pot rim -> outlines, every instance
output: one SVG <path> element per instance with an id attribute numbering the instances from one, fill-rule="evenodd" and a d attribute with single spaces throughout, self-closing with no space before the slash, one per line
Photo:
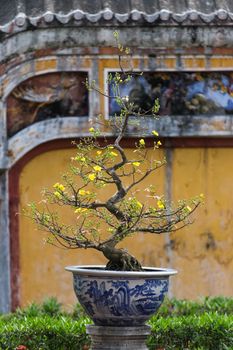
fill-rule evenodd
<path id="1" fill-rule="evenodd" d="M 177 274 L 178 271 L 174 269 L 168 268 L 146 267 L 143 266 L 144 271 L 119 271 L 105 270 L 105 265 L 77 265 L 73 266 L 69 266 L 65 267 L 65 270 L 72 272 L 73 274 L 82 275 L 103 276 L 130 277 L 168 277 Z"/>

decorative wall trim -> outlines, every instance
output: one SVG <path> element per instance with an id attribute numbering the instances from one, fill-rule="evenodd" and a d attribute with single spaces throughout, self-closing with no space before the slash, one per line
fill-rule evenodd
<path id="1" fill-rule="evenodd" d="M 43 58 L 38 58 L 24 61 L 8 70 L 5 74 L 0 77 L 0 84 L 2 87 L 2 98 L 0 102 L 0 169 L 6 169 L 13 164 L 7 160 L 12 158 L 12 151 L 17 153 L 17 146 L 11 146 L 18 144 L 18 143 L 22 134 L 21 145 L 23 144 L 23 150 L 27 151 L 27 145 L 31 143 L 34 144 L 31 137 L 35 134 L 35 137 L 41 138 L 40 143 L 48 141 L 50 139 L 68 137 L 75 137 L 75 132 L 79 133 L 78 128 L 80 127 L 79 122 L 82 118 L 81 124 L 85 121 L 87 125 L 93 122 L 93 114 L 97 115 L 99 112 L 99 100 L 96 96 L 96 91 L 90 91 L 89 96 L 89 115 L 87 118 L 83 117 L 80 119 L 77 117 L 69 118 L 70 124 L 61 118 L 56 120 L 47 121 L 44 126 L 38 123 L 31 129 L 26 130 L 22 133 L 18 133 L 7 141 L 6 128 L 6 100 L 7 98 L 14 88 L 27 79 L 38 75 L 59 72 L 88 72 L 89 79 L 98 81 L 96 70 L 96 63 L 89 58 L 79 57 L 72 55 L 60 55 L 56 56 L 50 56 Z M 34 130 L 38 125 L 39 127 L 38 133 Z M 95 65 L 94 69 L 91 65 Z M 19 154 L 24 154 L 23 151 Z M 35 146 L 37 145 L 35 141 Z"/>
<path id="2" fill-rule="evenodd" d="M 91 124 L 95 123 L 94 115 L 98 115 L 100 111 L 99 100 L 97 93 L 92 91 L 89 95 L 90 116 L 81 118 L 75 117 L 58 118 L 36 123 L 18 133 L 9 139 L 7 145 L 5 132 L 6 106 L 4 101 L 0 106 L 0 113 L 4 116 L 0 119 L 3 127 L 0 130 L 2 142 L 0 149 L 0 167 L 3 169 L 9 168 L 23 156 L 32 149 L 42 143 L 52 140 L 66 138 L 73 138 L 88 135 L 88 130 Z M 108 59 L 108 56 L 95 56 L 79 57 L 72 55 L 53 55 L 43 58 L 39 58 L 32 60 L 27 60 L 9 70 L 7 76 L 2 76 L 3 95 L 5 100 L 12 90 L 23 81 L 33 76 L 47 73 L 63 71 L 88 71 L 90 78 L 95 80 L 99 85 L 98 64 L 103 60 Z M 233 134 L 233 118 L 229 115 L 221 116 L 164 116 L 157 120 L 148 117 L 141 120 L 140 134 L 145 133 L 143 129 L 147 128 L 151 130 L 155 129 L 159 131 L 162 137 L 231 137 Z M 169 69 L 169 64 L 172 66 L 177 59 L 176 55 L 166 57 L 163 66 L 157 67 L 156 71 L 175 71 L 175 69 Z M 146 71 L 152 70 L 151 63 L 147 58 L 139 56 L 135 59 L 139 62 L 139 66 Z M 181 56 L 186 70 L 193 70 L 190 56 Z M 133 126 L 130 130 L 129 136 L 138 136 L 138 132 Z M 107 72 L 117 70 L 114 68 L 108 68 L 104 70 L 104 79 L 106 79 Z M 107 103 L 105 99 L 105 118 L 108 114 Z M 112 132 L 107 132 L 103 130 L 103 135 L 110 136 Z M 200 71 L 206 71 L 206 62 Z M 205 60 L 205 56 L 199 56 L 200 59 Z M 117 56 L 112 56 L 112 59 L 117 60 Z M 162 62 L 162 56 L 157 60 Z M 220 56 L 213 56 L 220 60 Z M 165 69 L 165 63 L 168 65 Z"/>
<path id="3" fill-rule="evenodd" d="M 85 136 L 90 134 L 88 130 L 88 125 L 90 125 L 88 121 L 88 117 L 68 117 L 64 118 L 59 118 L 47 120 L 35 123 L 19 132 L 10 139 L 8 144 L 8 148 L 9 158 L 8 167 L 11 168 L 18 160 L 24 156 L 33 149 L 40 145 L 49 141 L 61 139 L 74 139 L 78 137 Z"/>
<path id="4" fill-rule="evenodd" d="M 233 137 L 233 118 L 230 116 L 178 116 L 174 117 L 164 116 L 158 120 L 153 118 L 148 117 L 141 120 L 141 125 L 136 130 L 133 126 L 129 128 L 128 137 L 152 136 L 150 131 L 156 129 L 163 138 L 184 138 L 190 137 L 194 138 L 207 137 L 213 137 L 217 138 L 222 137 Z M 26 128 L 19 132 L 10 139 L 8 145 L 8 163 L 7 167 L 10 168 L 21 158 L 34 148 L 49 141 L 61 139 L 74 139 L 78 137 L 90 136 L 89 130 L 90 124 L 87 117 L 77 118 L 79 117 L 67 117 L 65 118 L 60 118 L 43 121 L 34 124 Z M 113 135 L 110 131 L 103 130 L 102 136 L 109 137 Z"/>
<path id="5" fill-rule="evenodd" d="M 2 85 L 1 94 L 2 92 L 2 99 L 5 100 L 14 88 L 24 81 L 32 77 L 36 76 L 50 73 L 63 72 L 87 72 L 91 75 L 91 67 L 92 63 L 89 57 L 75 57 L 71 54 L 72 55 L 59 55 L 53 56 L 53 55 L 41 58 L 26 59 L 15 66 L 12 67 L 5 72 L 5 74 L 2 74 L 0 78 L 0 82 Z"/>
<path id="6" fill-rule="evenodd" d="M 212 55 L 217 48 L 228 49 L 232 49 L 233 43 L 233 30 L 231 26 L 210 26 L 180 27 L 169 26 L 165 28 L 160 26 L 148 27 L 131 27 L 125 26 L 120 29 L 120 36 L 121 40 L 126 46 L 130 46 L 132 50 L 138 53 L 147 50 L 153 55 L 162 50 L 167 53 L 172 51 L 179 54 L 190 53 L 198 54 L 202 53 Z M 34 31 L 24 31 L 10 37 L 0 42 L 0 62 L 12 58 L 17 61 L 17 59 L 22 59 L 26 52 L 32 56 L 44 49 L 49 54 L 52 50 L 60 48 L 61 53 L 72 49 L 74 54 L 78 55 L 83 54 L 96 54 L 101 53 L 103 47 L 114 48 L 116 44 L 113 37 L 113 27 L 99 27 L 97 31 L 95 27 L 73 27 L 71 31 L 70 28 L 63 27 L 61 28 L 38 29 Z"/>

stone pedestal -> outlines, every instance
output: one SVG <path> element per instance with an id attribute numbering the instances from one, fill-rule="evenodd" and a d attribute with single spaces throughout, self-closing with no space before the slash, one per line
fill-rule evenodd
<path id="1" fill-rule="evenodd" d="M 86 329 L 91 338 L 92 344 L 90 350 L 148 350 L 146 343 L 146 338 L 150 335 L 151 331 L 149 326 L 133 327 L 108 327 L 102 326 L 88 325 Z"/>

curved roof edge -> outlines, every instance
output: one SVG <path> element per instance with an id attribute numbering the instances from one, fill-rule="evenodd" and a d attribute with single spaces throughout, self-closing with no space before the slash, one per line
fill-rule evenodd
<path id="1" fill-rule="evenodd" d="M 30 16 L 21 11 L 11 20 L 4 24 L 0 25 L 0 31 L 4 33 L 16 33 L 25 30 L 31 26 L 41 28 L 51 25 L 65 25 L 70 24 L 74 26 L 95 25 L 135 25 L 159 25 L 163 24 L 174 25 L 206 25 L 210 24 L 225 25 L 233 25 L 233 12 L 230 12 L 223 9 L 219 9 L 213 12 L 207 13 L 201 12 L 194 10 L 189 10 L 179 13 L 164 9 L 153 13 L 148 13 L 134 9 L 129 12 L 121 13 L 113 12 L 109 7 L 95 13 L 86 12 L 79 9 L 66 13 L 47 11 L 37 16 Z"/>

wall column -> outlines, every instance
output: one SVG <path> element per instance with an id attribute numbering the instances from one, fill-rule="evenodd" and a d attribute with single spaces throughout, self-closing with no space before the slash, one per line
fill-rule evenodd
<path id="1" fill-rule="evenodd" d="M 11 300 L 10 279 L 10 248 L 9 225 L 8 200 L 8 181 L 7 172 L 0 170 L 0 313 L 8 313 L 11 309 Z"/>
<path id="2" fill-rule="evenodd" d="M 10 261 L 10 241 L 9 218 L 9 207 L 8 202 L 9 197 L 8 190 L 8 176 L 7 167 L 8 160 L 6 155 L 7 153 L 6 110 L 5 100 L 1 99 L 0 102 L 0 313 L 8 313 L 11 309 L 11 284 Z"/>

